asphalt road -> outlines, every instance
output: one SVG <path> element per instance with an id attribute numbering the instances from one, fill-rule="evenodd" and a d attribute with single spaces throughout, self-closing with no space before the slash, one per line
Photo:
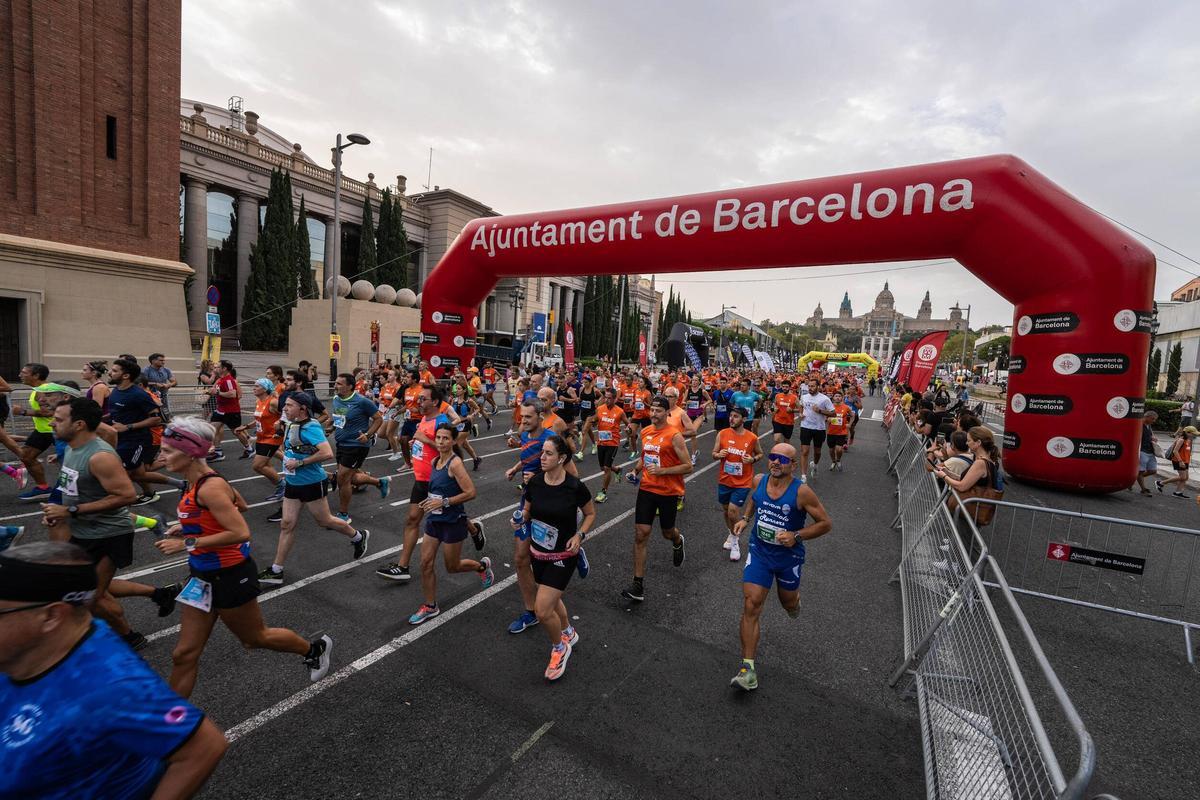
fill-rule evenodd
<path id="1" fill-rule="evenodd" d="M 563 797 L 709 797 L 794 795 L 837 798 L 918 796 L 924 789 L 916 711 L 886 688 L 886 676 L 901 649 L 898 591 L 885 583 L 896 559 L 897 543 L 886 527 L 893 508 L 881 430 L 865 423 L 841 474 L 822 472 L 814 482 L 834 520 L 834 532 L 811 545 L 802 588 L 803 614 L 793 622 L 773 600 L 764 615 L 757 691 L 747 696 L 728 687 L 739 663 L 740 565 L 729 562 L 716 500 L 716 472 L 702 454 L 679 525 L 689 542 L 687 563 L 674 569 L 669 545 L 656 535 L 651 544 L 644 603 L 633 607 L 618 594 L 631 576 L 633 488 L 614 484 L 588 545 L 592 574 L 573 581 L 564 599 L 582 638 L 561 681 L 546 684 L 547 638 L 538 627 L 512 636 L 506 626 L 522 610 L 511 567 L 511 536 L 506 520 L 518 497 L 502 474 L 515 458 L 503 445 L 504 416 L 476 445 L 486 460 L 474 476 L 480 493 L 468 510 L 486 520 L 497 585 L 482 593 L 474 575 L 439 576 L 441 616 L 415 629 L 406 620 L 420 603 L 420 585 L 385 583 L 372 572 L 399 545 L 411 478 L 401 474 L 386 502 L 373 490 L 353 497 L 354 525 L 372 530 L 371 550 L 363 560 L 351 563 L 347 541 L 302 517 L 297 544 L 287 565 L 288 583 L 260 597 L 267 624 L 290 627 L 307 636 L 327 631 L 335 640 L 333 669 L 313 686 L 298 658 L 270 652 L 247 652 L 219 625 L 206 650 L 194 699 L 235 741 L 204 792 L 207 797 Z M 252 504 L 253 553 L 261 566 L 270 562 L 279 527 L 268 522 L 270 485 L 250 473 L 248 462 L 228 460 L 218 465 Z M 164 676 L 169 670 L 176 618 L 158 619 L 149 603 L 129 599 L 125 606 L 133 626 L 153 639 L 142 656 Z M 184 577 L 186 568 L 158 555 L 149 535 L 139 537 L 131 576 L 161 565 L 162 569 L 136 578 L 159 585 Z M 600 484 L 594 455 L 578 465 L 594 493 Z M 381 448 L 367 465 L 377 475 L 396 470 Z M 0 513 L 27 513 L 8 495 L 0 497 Z M 170 515 L 179 494 L 165 492 L 156 509 Z M 705 454 L 713 443 L 710 425 L 700 441 Z"/>

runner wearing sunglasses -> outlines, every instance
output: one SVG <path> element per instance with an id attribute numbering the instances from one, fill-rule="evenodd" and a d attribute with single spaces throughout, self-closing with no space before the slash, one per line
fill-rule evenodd
<path id="1" fill-rule="evenodd" d="M 794 619 L 799 616 L 799 591 L 801 568 L 805 561 L 805 542 L 828 533 L 833 528 L 828 514 L 812 489 L 794 477 L 796 450 L 789 443 L 775 444 L 768 456 L 768 476 L 756 475 L 752 492 L 742 517 L 734 527 L 734 535 L 749 532 L 749 551 L 743 573 L 743 611 L 740 627 L 742 650 L 742 664 L 730 684 L 748 692 L 758 687 L 754 658 L 759 637 L 761 613 L 772 583 L 776 583 L 779 600 L 785 611 Z"/>

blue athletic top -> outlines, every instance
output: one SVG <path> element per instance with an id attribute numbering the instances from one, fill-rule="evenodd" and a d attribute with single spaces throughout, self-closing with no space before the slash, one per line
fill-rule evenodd
<path id="1" fill-rule="evenodd" d="M 429 494 L 447 498 L 453 497 L 463 492 L 457 481 L 450 473 L 450 466 L 458 456 L 452 456 L 443 467 L 439 468 L 435 459 L 433 463 L 429 485 Z M 429 519 L 435 522 L 457 522 L 466 516 L 463 503 L 448 506 L 444 509 L 431 512 Z"/>
<path id="2" fill-rule="evenodd" d="M 727 389 L 723 390 L 714 390 L 711 394 L 715 409 L 714 414 L 714 418 L 719 419 L 727 418 L 734 393 L 731 389 Z"/>
<path id="3" fill-rule="evenodd" d="M 302 423 L 288 423 L 283 438 L 285 460 L 290 459 L 302 460 L 316 452 L 320 444 L 327 440 L 321 424 L 313 420 L 307 420 Z M 326 479 L 327 475 L 319 462 L 298 467 L 293 475 L 284 475 L 287 484 L 294 486 L 315 484 Z"/>
<path id="4" fill-rule="evenodd" d="M 752 390 L 748 392 L 736 392 L 731 394 L 731 400 L 732 404 L 746 409 L 747 420 L 752 419 L 755 407 L 761 398 L 760 394 Z"/>
<path id="5" fill-rule="evenodd" d="M 150 796 L 166 769 L 166 759 L 190 739 L 205 715 L 177 694 L 102 621 L 96 620 L 88 633 L 63 660 L 41 675 L 18 683 L 0 674 L 0 798 L 141 798 Z"/>
<path id="6" fill-rule="evenodd" d="M 749 530 L 751 552 L 768 556 L 789 556 L 804 561 L 805 549 L 803 542 L 799 541 L 791 548 L 773 543 L 777 532 L 783 530 L 797 532 L 805 526 L 807 513 L 797 502 L 797 493 L 802 483 L 794 477 L 782 496 L 777 500 L 770 498 L 767 489 L 770 477 L 764 477 L 752 495 L 755 513 L 754 526 Z"/>
<path id="7" fill-rule="evenodd" d="M 521 443 L 520 447 L 522 467 L 522 473 L 536 473 L 541 471 L 540 462 L 540 456 L 543 444 L 554 433 L 550 428 L 539 428 L 538 434 L 531 435 L 523 430 L 520 437 Z"/>
<path id="8" fill-rule="evenodd" d="M 339 448 L 364 448 L 370 445 L 359 441 L 358 437 L 369 429 L 373 417 L 378 411 L 378 406 L 370 399 L 356 392 L 344 399 L 335 394 L 331 401 L 331 410 L 335 441 Z"/>

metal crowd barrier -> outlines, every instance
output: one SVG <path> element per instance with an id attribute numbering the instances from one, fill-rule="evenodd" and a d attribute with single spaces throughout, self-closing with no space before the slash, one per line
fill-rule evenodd
<path id="1" fill-rule="evenodd" d="M 905 655 L 889 684 L 918 699 L 928 798 L 1083 798 L 1095 767 L 1095 745 L 1019 607 L 1013 593 L 975 524 L 968 518 L 953 519 L 945 502 L 951 490 L 939 488 L 936 478 L 926 470 L 922 440 L 898 416 L 889 431 L 889 451 L 901 490 L 897 518 L 901 530 L 902 556 L 893 579 L 900 582 Z M 1065 773 L 1042 718 L 1042 711 L 1053 710 L 1064 720 L 1079 752 L 1072 768 Z M 1037 668 L 1027 676 L 1021 667 L 998 611 L 1016 624 L 1023 661 Z M 1028 677 L 1038 678 L 1055 699 L 1051 709 L 1039 709 L 1028 687 Z"/>
<path id="2" fill-rule="evenodd" d="M 1188 663 L 1195 664 L 1191 630 L 1200 630 L 1200 585 L 1199 530 L 1002 501 L 968 498 L 963 505 L 986 503 L 996 506 L 992 525 L 984 529 L 989 549 L 1004 567 L 1016 593 L 1182 627 Z"/>

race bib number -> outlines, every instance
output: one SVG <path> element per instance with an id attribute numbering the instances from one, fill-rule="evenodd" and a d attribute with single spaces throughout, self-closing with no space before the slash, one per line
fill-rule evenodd
<path id="1" fill-rule="evenodd" d="M 699 409 L 700 405 L 699 400 L 689 400 L 687 404 L 687 410 L 695 410 Z"/>
<path id="2" fill-rule="evenodd" d="M 423 458 L 424 443 L 414 439 L 411 443 L 411 457 L 414 459 L 419 459 Z"/>
<path id="3" fill-rule="evenodd" d="M 727 412 L 727 406 L 724 404 L 717 404 L 715 407 L 717 412 L 722 413 Z"/>
<path id="4" fill-rule="evenodd" d="M 830 424 L 835 427 L 843 425 L 843 418 L 841 414 L 835 415 L 829 418 L 830 420 Z"/>
<path id="5" fill-rule="evenodd" d="M 58 485 L 64 495 L 77 496 L 79 494 L 77 485 L 78 477 L 78 471 L 63 465 L 60 470 Z"/>
<path id="6" fill-rule="evenodd" d="M 564 407 L 564 403 L 561 399 L 556 401 L 555 406 L 556 409 L 561 409 Z"/>
<path id="7" fill-rule="evenodd" d="M 743 475 L 743 470 L 744 464 L 740 461 L 727 461 L 724 462 L 724 473 L 731 476 L 740 477 Z"/>
<path id="8" fill-rule="evenodd" d="M 336 429 L 342 429 L 345 427 L 346 419 L 345 415 L 334 414 L 332 415 L 333 427 Z"/>
<path id="9" fill-rule="evenodd" d="M 193 607 L 206 613 L 211 611 L 212 605 L 212 588 L 210 583 L 192 576 L 176 598 L 177 602 Z"/>
<path id="10" fill-rule="evenodd" d="M 767 524 L 759 520 L 756 525 L 756 534 L 760 540 L 772 544 L 777 544 L 777 536 L 782 529 Z"/>
<path id="11" fill-rule="evenodd" d="M 598 433 L 598 441 L 603 442 L 609 442 L 613 440 L 613 436 L 611 431 L 604 430 L 600 430 Z"/>
<path id="12" fill-rule="evenodd" d="M 592 401 L 586 400 L 582 400 L 580 404 L 582 409 L 592 409 Z"/>
<path id="13" fill-rule="evenodd" d="M 634 408 L 637 410 L 645 410 L 645 403 L 641 401 L 636 401 L 634 404 Z"/>
<path id="14" fill-rule="evenodd" d="M 559 532 L 557 528 L 537 520 L 531 520 L 531 537 L 534 542 L 544 549 L 551 551 L 555 549 L 557 543 Z"/>
<path id="15" fill-rule="evenodd" d="M 654 467 L 660 467 L 660 458 L 657 454 L 643 453 L 643 464 L 645 468 Z"/>

